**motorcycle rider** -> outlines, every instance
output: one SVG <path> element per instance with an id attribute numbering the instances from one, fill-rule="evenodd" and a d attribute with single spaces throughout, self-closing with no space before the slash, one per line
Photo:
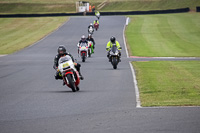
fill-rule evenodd
<path id="1" fill-rule="evenodd" d="M 98 20 L 94 20 L 93 24 L 97 23 L 98 25 L 99 23 L 99 21 Z"/>
<path id="2" fill-rule="evenodd" d="M 100 17 L 100 13 L 101 12 L 97 11 L 96 10 L 95 15 L 99 20 Z"/>
<path id="3" fill-rule="evenodd" d="M 95 49 L 95 42 L 91 34 L 88 34 L 88 38 L 85 40 L 90 41 L 94 42 L 93 43 L 93 49 Z"/>
<path id="4" fill-rule="evenodd" d="M 88 31 L 89 33 L 89 29 L 92 28 L 93 29 L 92 34 L 94 31 L 94 27 L 92 23 L 90 23 L 90 25 L 88 27 Z"/>
<path id="5" fill-rule="evenodd" d="M 78 55 L 79 53 L 79 48 L 81 43 L 86 43 L 88 47 L 88 41 L 86 39 L 85 35 L 83 35 L 82 34 L 81 39 L 78 43 L 77 45 L 78 49 Z"/>
<path id="6" fill-rule="evenodd" d="M 115 40 L 117 39 L 113 36 L 109 39 L 111 40 L 107 43 L 106 50 L 108 51 L 107 56 L 110 62 L 110 57 L 109 59 L 110 55 L 110 51 L 114 43 L 115 45 L 116 43 L 116 46 L 119 52 L 119 58 L 120 60 L 118 61 L 121 61 L 120 57 L 121 59 L 121 47 L 118 41 Z"/>
<path id="7" fill-rule="evenodd" d="M 75 64 L 74 59 L 73 57 L 70 53 L 66 52 L 66 50 L 65 46 L 61 45 L 58 47 L 58 53 L 55 57 L 54 59 L 54 63 L 53 67 L 56 71 L 55 77 L 56 81 L 58 79 L 63 79 L 61 73 L 57 71 L 59 63 L 58 65 L 58 63 L 59 59 L 63 56 L 68 55 L 72 58 L 72 60 L 74 63 L 76 69 L 79 73 L 81 81 L 82 80 L 84 79 L 80 72 L 80 67 L 82 66 L 78 63 L 76 63 Z M 64 86 L 64 81 L 63 84 Z"/>

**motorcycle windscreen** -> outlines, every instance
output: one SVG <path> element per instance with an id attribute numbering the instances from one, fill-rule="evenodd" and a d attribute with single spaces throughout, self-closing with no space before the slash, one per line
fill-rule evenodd
<path id="1" fill-rule="evenodd" d="M 68 55 L 65 56 L 60 58 L 59 60 L 59 64 L 66 62 L 70 60 L 72 60 L 70 56 Z"/>
<path id="2" fill-rule="evenodd" d="M 115 51 L 118 51 L 117 47 L 115 46 L 117 45 L 113 45 L 113 47 L 111 49 L 112 52 L 115 53 L 117 52 Z"/>
<path id="3" fill-rule="evenodd" d="M 83 47 L 87 47 L 87 44 L 85 43 L 81 43 L 80 46 Z"/>

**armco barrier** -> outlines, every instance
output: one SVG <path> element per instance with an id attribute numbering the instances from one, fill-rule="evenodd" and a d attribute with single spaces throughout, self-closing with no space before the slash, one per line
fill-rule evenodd
<path id="1" fill-rule="evenodd" d="M 196 12 L 200 12 L 200 7 L 196 7 Z"/>
<path id="2" fill-rule="evenodd" d="M 136 11 L 120 12 L 101 12 L 101 15 L 137 15 L 154 14 L 160 14 L 175 13 L 179 13 L 188 12 L 191 10 L 188 8 L 182 8 L 180 9 L 175 9 L 163 10 L 159 10 L 143 11 Z M 84 14 L 85 13 L 53 13 L 51 14 L 0 14 L 0 18 L 13 17 L 46 17 L 63 16 L 83 16 Z M 94 15 L 94 12 L 89 12 L 87 13 L 86 14 L 87 15 Z"/>

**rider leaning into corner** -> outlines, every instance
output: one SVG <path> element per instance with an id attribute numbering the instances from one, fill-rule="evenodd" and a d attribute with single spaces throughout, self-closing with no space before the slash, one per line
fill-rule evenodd
<path id="1" fill-rule="evenodd" d="M 61 74 L 59 73 L 57 69 L 58 69 L 58 62 L 60 58 L 66 55 L 69 55 L 72 59 L 72 60 L 74 63 L 75 67 L 79 73 L 81 81 L 82 80 L 84 79 L 80 72 L 80 67 L 82 66 L 78 63 L 76 63 L 75 64 L 74 59 L 73 57 L 70 53 L 66 52 L 66 48 L 62 45 L 61 44 L 58 48 L 58 53 L 55 57 L 54 59 L 54 63 L 53 67 L 56 71 L 55 77 L 56 81 L 58 79 L 63 79 Z"/>
<path id="2" fill-rule="evenodd" d="M 88 34 L 88 38 L 85 40 L 90 41 L 92 41 L 93 45 L 93 49 L 95 49 L 95 42 L 91 34 Z"/>
<path id="3" fill-rule="evenodd" d="M 99 20 L 100 14 L 100 13 L 101 12 L 97 11 L 96 10 L 95 15 Z"/>
<path id="4" fill-rule="evenodd" d="M 106 50 L 108 51 L 107 56 L 110 62 L 110 57 L 109 59 L 110 55 L 110 51 L 113 46 L 113 44 L 116 44 L 117 49 L 118 47 L 119 55 L 119 59 L 121 56 L 121 47 L 118 41 L 116 41 L 116 38 L 112 36 L 110 39 L 111 40 L 107 43 Z M 120 60 L 121 62 L 121 59 Z"/>

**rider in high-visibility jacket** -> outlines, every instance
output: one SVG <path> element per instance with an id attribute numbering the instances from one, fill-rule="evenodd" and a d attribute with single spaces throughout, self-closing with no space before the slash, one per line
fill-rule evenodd
<path id="1" fill-rule="evenodd" d="M 121 47 L 118 41 L 117 42 L 115 37 L 111 37 L 109 42 L 107 43 L 106 50 L 108 51 L 107 55 L 108 59 L 110 55 L 110 51 L 114 43 L 115 44 L 116 44 L 117 49 L 118 47 L 119 53 L 120 58 L 121 56 Z M 110 61 L 110 60 L 109 59 L 109 61 Z"/>
<path id="2" fill-rule="evenodd" d="M 98 25 L 99 23 L 99 21 L 98 20 L 94 20 L 93 24 L 97 23 Z"/>

